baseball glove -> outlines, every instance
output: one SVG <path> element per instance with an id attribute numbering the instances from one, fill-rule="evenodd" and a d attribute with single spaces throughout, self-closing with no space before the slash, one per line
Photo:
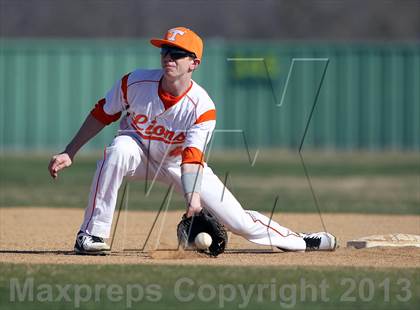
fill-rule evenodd
<path id="1" fill-rule="evenodd" d="M 203 210 L 199 213 L 191 217 L 187 218 L 185 214 L 183 216 L 177 227 L 177 235 L 179 243 L 182 247 L 187 248 L 194 245 L 194 240 L 196 236 L 200 233 L 204 232 L 209 234 L 212 238 L 212 242 L 209 248 L 209 254 L 212 256 L 216 256 L 224 252 L 228 240 L 227 233 L 223 225 L 219 223 L 217 219 L 207 211 Z"/>

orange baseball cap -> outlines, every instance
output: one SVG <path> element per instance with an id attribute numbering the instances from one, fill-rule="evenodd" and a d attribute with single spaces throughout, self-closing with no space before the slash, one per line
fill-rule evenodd
<path id="1" fill-rule="evenodd" d="M 196 33 L 189 29 L 184 27 L 177 27 L 168 30 L 165 35 L 163 39 L 154 38 L 150 40 L 151 44 L 157 47 L 162 47 L 162 45 L 166 45 L 178 47 L 187 51 L 194 53 L 200 61 L 202 56 L 203 50 L 203 41 Z"/>

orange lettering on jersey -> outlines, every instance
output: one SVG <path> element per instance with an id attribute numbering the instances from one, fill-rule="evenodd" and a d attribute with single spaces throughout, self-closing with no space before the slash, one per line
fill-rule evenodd
<path id="1" fill-rule="evenodd" d="M 136 125 L 137 126 L 141 124 L 145 124 L 148 120 L 148 119 L 146 115 L 136 115 L 133 117 L 133 121 Z"/>
<path id="2" fill-rule="evenodd" d="M 174 139 L 174 141 L 183 142 L 185 141 L 185 134 L 181 132 L 181 133 L 178 134 Z"/>
<path id="3" fill-rule="evenodd" d="M 156 120 L 153 120 L 151 123 L 146 129 L 145 133 L 149 135 L 152 133 L 152 130 L 155 124 L 156 124 Z"/>
<path id="4" fill-rule="evenodd" d="M 159 125 L 153 128 L 153 134 L 160 136 L 164 134 L 165 132 L 165 128 L 163 126 Z"/>
<path id="5" fill-rule="evenodd" d="M 176 134 L 172 131 L 166 130 L 164 134 L 164 138 L 168 140 L 173 140 L 174 134 Z"/>
<path id="6" fill-rule="evenodd" d="M 175 132 L 168 129 L 161 125 L 157 125 L 157 121 L 155 119 L 149 123 L 147 127 L 143 127 L 139 126 L 148 122 L 148 116 L 141 114 L 137 115 L 133 115 L 131 125 L 139 136 L 144 139 L 151 140 L 155 140 L 162 141 L 168 144 L 180 144 L 184 143 L 186 137 L 184 133 L 182 132 L 176 135 L 175 136 Z"/>

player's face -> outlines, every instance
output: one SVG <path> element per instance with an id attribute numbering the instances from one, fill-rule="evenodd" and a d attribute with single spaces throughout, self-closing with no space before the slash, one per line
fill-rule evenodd
<path id="1" fill-rule="evenodd" d="M 161 65 L 164 70 L 164 74 L 169 77 L 175 78 L 186 74 L 193 71 L 198 65 L 196 58 L 195 60 L 195 55 L 191 53 L 181 49 L 170 47 L 163 46 L 161 50 Z"/>

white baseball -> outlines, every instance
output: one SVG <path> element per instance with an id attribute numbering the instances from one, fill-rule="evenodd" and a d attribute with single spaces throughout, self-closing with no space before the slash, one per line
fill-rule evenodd
<path id="1" fill-rule="evenodd" d="M 197 235 L 194 240 L 196 248 L 202 250 L 208 249 L 212 242 L 212 238 L 211 237 L 208 233 L 202 232 Z"/>

